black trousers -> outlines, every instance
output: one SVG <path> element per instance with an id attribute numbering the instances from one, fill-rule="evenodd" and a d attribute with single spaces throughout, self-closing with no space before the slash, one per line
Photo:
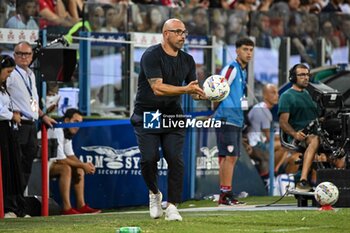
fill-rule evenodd
<path id="1" fill-rule="evenodd" d="M 18 135 L 18 139 L 19 145 L 21 149 L 20 162 L 20 167 L 22 171 L 23 180 L 22 189 L 24 191 L 28 184 L 31 172 L 33 160 L 37 153 L 38 149 L 37 135 L 37 131 L 35 122 L 22 122 L 22 124 L 19 128 Z M 26 207 L 26 202 L 22 191 L 22 194 L 14 195 L 10 195 L 6 197 L 5 201 L 7 208 L 6 212 L 10 211 L 15 213 L 21 217 L 25 215 L 27 206 Z"/>
<path id="2" fill-rule="evenodd" d="M 171 203 L 181 203 L 182 198 L 184 171 L 183 152 L 183 148 L 185 136 L 185 129 L 160 130 L 144 129 L 142 125 L 139 121 L 140 120 L 139 116 L 133 115 L 131 121 L 134 127 L 138 145 L 142 156 L 141 161 L 141 172 L 148 189 L 154 193 L 158 193 L 158 183 L 157 185 L 158 172 L 157 163 L 160 159 L 160 153 L 159 149 L 161 146 L 164 158 L 168 164 L 168 197 L 167 201 Z"/>
<path id="3" fill-rule="evenodd" d="M 0 141 L 1 158 L 2 166 L 3 196 L 4 194 L 4 213 L 13 212 L 19 216 L 24 216 L 25 206 L 24 197 L 23 195 L 25 187 L 24 182 L 24 177 L 22 171 L 22 167 L 20 162 L 21 156 L 21 150 L 18 141 L 19 132 L 11 128 L 8 121 L 0 121 L 0 130 L 1 134 Z"/>
<path id="4" fill-rule="evenodd" d="M 18 140 L 21 148 L 21 165 L 24 176 L 24 182 L 25 188 L 28 184 L 29 178 L 31 173 L 32 165 L 33 161 L 37 154 L 38 150 L 37 130 L 35 122 L 30 123 L 26 122 L 27 123 L 22 123 L 22 124 L 19 128 Z"/>

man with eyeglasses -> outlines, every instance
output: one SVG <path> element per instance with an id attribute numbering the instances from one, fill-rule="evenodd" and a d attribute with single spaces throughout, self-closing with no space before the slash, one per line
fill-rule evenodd
<path id="1" fill-rule="evenodd" d="M 15 69 L 11 74 L 6 83 L 8 91 L 12 98 L 14 110 L 21 114 L 21 123 L 19 126 L 19 143 L 21 147 L 21 161 L 22 171 L 24 175 L 24 181 L 25 187 L 27 186 L 31 172 L 32 164 L 33 160 L 37 153 L 38 148 L 37 137 L 37 131 L 35 121 L 41 118 L 44 123 L 51 127 L 52 127 L 52 123 L 56 123 L 56 121 L 43 113 L 39 107 L 39 99 L 36 85 L 36 81 L 34 73 L 29 67 L 33 58 L 33 53 L 31 45 L 27 41 L 23 41 L 14 46 L 14 58 L 16 65 Z M 23 207 L 25 204 L 21 197 L 13 197 L 13 204 Z"/>
<path id="2" fill-rule="evenodd" d="M 188 54 L 181 50 L 184 44 L 187 33 L 184 23 L 177 19 L 169 19 L 164 23 L 162 31 L 163 40 L 161 44 L 154 45 L 148 48 L 141 57 L 141 69 L 138 80 L 138 88 L 135 103 L 134 111 L 131 120 L 140 150 L 142 156 L 140 165 L 142 174 L 149 191 L 149 200 L 150 216 L 155 219 L 162 217 L 163 213 L 162 206 L 162 194 L 158 188 L 157 181 L 158 170 L 156 162 L 160 160 L 159 147 L 161 147 L 163 155 L 168 164 L 168 192 L 167 207 L 165 211 L 165 220 L 174 221 L 182 221 L 182 218 L 177 209 L 176 204 L 181 202 L 182 197 L 184 170 L 184 164 L 182 156 L 185 133 L 185 128 L 173 127 L 167 128 L 158 127 L 153 127 L 160 118 L 167 115 L 171 117 L 173 121 L 183 118 L 183 113 L 181 105 L 181 94 L 191 94 L 192 98 L 197 99 L 206 99 L 205 94 L 199 86 L 196 77 L 196 71 L 194 59 Z M 145 127 L 145 121 L 150 114 L 152 116 L 148 125 L 152 127 Z M 183 86 L 184 81 L 187 85 Z"/>
<path id="3" fill-rule="evenodd" d="M 306 89 L 309 83 L 309 76 L 310 78 L 309 68 L 304 64 L 297 64 L 291 68 L 289 72 L 289 80 L 293 86 L 282 94 L 279 101 L 278 112 L 280 126 L 284 132 L 288 134 L 292 143 L 302 143 L 306 148 L 304 155 L 300 180 L 296 185 L 296 190 L 306 192 L 312 189 L 308 180 L 308 175 L 311 169 L 311 166 L 319 147 L 320 143 L 319 137 L 311 133 L 306 135 L 303 130 L 310 122 L 318 117 L 318 113 L 317 104 L 313 101 L 311 96 Z"/>

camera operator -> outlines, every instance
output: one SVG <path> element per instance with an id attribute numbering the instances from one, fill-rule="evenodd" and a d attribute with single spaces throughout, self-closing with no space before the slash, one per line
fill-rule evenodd
<path id="1" fill-rule="evenodd" d="M 306 148 L 303 157 L 303 162 L 300 180 L 296 185 L 296 189 L 299 191 L 310 191 L 311 187 L 308 181 L 308 175 L 313 161 L 320 145 L 320 140 L 318 136 L 307 132 L 303 132 L 303 130 L 310 122 L 318 117 L 318 113 L 317 104 L 313 101 L 311 96 L 306 89 L 309 83 L 309 76 L 310 78 L 309 68 L 303 64 L 297 64 L 291 68 L 289 72 L 289 79 L 292 84 L 292 87 L 283 93 L 280 98 L 278 112 L 280 126 L 284 132 L 288 134 L 291 142 L 297 143 Z"/>
<path id="2" fill-rule="evenodd" d="M 320 144 L 320 138 L 309 124 L 319 116 L 319 111 L 317 105 L 313 100 L 306 88 L 309 84 L 310 73 L 308 67 L 303 64 L 297 64 L 291 68 L 289 72 L 289 79 L 292 84 L 292 87 L 283 93 L 280 98 L 278 112 L 280 126 L 284 132 L 288 134 L 290 142 L 299 146 L 305 147 L 305 151 L 303 157 L 303 162 L 300 180 L 296 185 L 296 189 L 299 191 L 310 191 L 311 187 L 308 178 L 312 163 L 318 151 Z M 345 167 L 344 158 L 331 161 L 336 167 Z M 322 153 L 321 159 L 324 161 L 326 156 Z"/>

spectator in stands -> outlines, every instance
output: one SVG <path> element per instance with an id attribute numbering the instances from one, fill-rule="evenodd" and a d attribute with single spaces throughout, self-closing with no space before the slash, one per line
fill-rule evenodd
<path id="1" fill-rule="evenodd" d="M 291 55 L 300 55 L 301 59 L 301 62 L 305 62 L 308 63 L 313 68 L 316 64 L 316 59 L 314 59 L 313 54 L 316 52 L 313 48 L 313 41 L 307 40 L 302 41 L 302 37 L 304 36 L 305 31 L 304 27 L 304 23 L 302 19 L 302 15 L 297 12 L 293 12 L 295 13 L 291 13 L 287 26 L 288 30 L 288 35 L 291 39 Z"/>
<path id="2" fill-rule="evenodd" d="M 234 8 L 238 1 L 236 0 L 202 0 L 198 2 L 204 7 L 203 4 L 204 3 L 206 4 L 206 8 L 217 8 L 229 10 Z"/>
<path id="3" fill-rule="evenodd" d="M 149 7 L 148 11 L 146 15 L 146 24 L 148 24 L 148 29 L 147 27 L 146 32 L 155 33 L 160 33 L 162 28 L 163 22 L 164 22 L 162 14 L 159 8 L 157 7 Z"/>
<path id="4" fill-rule="evenodd" d="M 336 12 L 341 13 L 342 11 L 340 6 L 343 2 L 343 0 L 329 0 L 328 4 L 324 7 L 323 8 L 321 12 L 324 13 L 329 13 Z"/>
<path id="5" fill-rule="evenodd" d="M 321 36 L 325 39 L 325 49 L 326 55 L 325 53 L 326 58 L 325 59 L 326 63 L 332 64 L 332 57 L 334 48 L 338 48 L 340 45 L 340 39 L 334 35 L 334 27 L 331 21 L 330 20 L 326 20 L 321 24 L 321 28 L 320 32 Z"/>
<path id="6" fill-rule="evenodd" d="M 282 18 L 276 17 L 277 18 L 273 17 L 274 18 L 270 18 L 271 37 L 271 39 L 270 44 L 271 42 L 271 48 L 278 50 L 280 46 L 282 38 L 284 35 L 284 23 Z"/>
<path id="7" fill-rule="evenodd" d="M 38 30 L 39 28 L 34 18 L 35 17 L 37 16 L 37 0 L 24 0 L 17 3 L 18 14 L 14 16 L 13 16 L 7 21 L 6 26 L 7 28 L 26 29 L 31 29 Z"/>
<path id="8" fill-rule="evenodd" d="M 300 2 L 300 6 L 299 8 L 301 12 L 306 13 L 312 13 L 316 14 L 320 13 L 323 7 L 322 6 L 322 1 L 320 0 L 301 0 Z"/>
<path id="9" fill-rule="evenodd" d="M 185 1 L 181 0 L 160 0 L 161 5 L 168 7 L 174 8 L 179 7 L 185 7 Z M 154 2 L 153 4 L 155 4 Z"/>
<path id="10" fill-rule="evenodd" d="M 215 55 L 215 61 L 216 69 L 219 73 L 221 69 L 223 61 L 224 46 L 226 45 L 225 38 L 226 40 L 226 31 L 225 27 L 223 23 L 215 23 L 213 26 L 212 31 L 213 29 L 212 34 L 216 36 L 216 41 L 217 45 L 214 49 Z"/>
<path id="11" fill-rule="evenodd" d="M 67 1 L 66 1 L 68 6 L 67 7 L 69 13 L 72 18 L 76 21 L 78 21 L 82 19 L 84 14 L 84 0 L 69 0 Z"/>
<path id="12" fill-rule="evenodd" d="M 214 24 L 227 24 L 227 18 L 228 20 L 227 11 L 221 10 L 223 9 L 216 8 L 214 9 L 210 9 L 212 15 L 211 18 L 212 16 L 211 23 Z"/>
<path id="13" fill-rule="evenodd" d="M 113 5 L 104 5 L 103 7 L 105 15 L 105 19 L 103 27 L 101 28 L 101 32 L 118 32 L 118 30 L 115 26 L 114 22 L 116 18 L 117 14 L 117 12 Z"/>
<path id="14" fill-rule="evenodd" d="M 228 23 L 226 32 L 227 34 L 227 43 L 231 45 L 235 44 L 235 43 L 237 39 L 248 35 L 247 32 L 247 26 L 249 19 L 249 17 L 248 12 L 244 11 L 232 11 L 228 18 Z"/>
<path id="15" fill-rule="evenodd" d="M 2 169 L 2 182 L 5 218 L 9 218 L 24 217 L 24 206 L 20 206 L 12 202 L 12 196 L 23 196 L 24 191 L 23 186 L 23 180 L 22 171 L 20 167 L 20 147 L 18 143 L 16 133 L 21 120 L 21 117 L 19 112 L 14 111 L 10 95 L 8 93 L 6 86 L 6 80 L 14 69 L 16 64 L 14 60 L 9 55 L 0 55 L 0 130 L 1 134 L 0 141 L 0 154 Z"/>
<path id="16" fill-rule="evenodd" d="M 122 0 L 124 1 L 119 1 L 119 2 L 116 6 L 117 14 L 114 20 L 114 27 L 115 27 L 120 31 L 127 32 L 129 31 L 128 26 L 128 20 L 132 20 L 132 22 L 134 22 L 138 24 L 142 24 L 143 23 L 140 15 L 140 10 L 138 5 L 134 4 L 132 6 L 132 4 L 131 0 Z M 132 12 L 131 13 L 130 16 L 128 16 L 128 11 Z"/>
<path id="17" fill-rule="evenodd" d="M 350 14 L 350 0 L 344 0 L 340 5 L 341 11 L 345 14 Z"/>
<path id="18" fill-rule="evenodd" d="M 36 121 L 40 118 L 42 122 L 51 127 L 56 121 L 45 114 L 39 107 L 39 99 L 37 90 L 35 74 L 29 67 L 33 58 L 33 51 L 31 46 L 27 41 L 22 41 L 15 45 L 14 52 L 14 59 L 16 63 L 16 67 L 6 82 L 8 92 L 12 98 L 14 111 L 20 112 L 21 116 L 21 123 L 18 127 L 18 138 L 21 149 L 21 168 L 24 178 L 24 190 L 28 183 L 31 172 L 33 159 L 37 154 L 38 145 L 37 144 L 37 136 Z M 21 196 L 13 196 L 13 203 L 20 205 L 25 202 Z"/>
<path id="19" fill-rule="evenodd" d="M 251 24 L 252 26 L 250 31 L 250 35 L 255 37 L 256 39 L 256 46 L 258 47 L 267 48 L 271 48 L 272 46 L 271 28 L 270 25 L 270 18 L 268 14 L 264 12 L 253 12 L 254 17 L 252 17 L 253 22 L 252 20 Z"/>
<path id="20" fill-rule="evenodd" d="M 290 11 L 292 12 L 299 11 L 300 4 L 301 4 L 300 0 L 289 0 L 287 1 Z"/>
<path id="21" fill-rule="evenodd" d="M 4 2 L 0 2 L 0 28 L 5 27 L 5 24 L 7 20 L 5 13 L 6 13 L 6 6 Z"/>
<path id="22" fill-rule="evenodd" d="M 100 32 L 102 27 L 104 23 L 104 11 L 102 7 L 98 5 L 93 5 L 89 6 L 89 21 L 91 25 L 92 31 L 95 32 Z"/>
<path id="23" fill-rule="evenodd" d="M 46 28 L 47 29 L 49 33 L 54 33 L 58 34 L 59 33 L 66 32 L 68 28 L 69 27 L 73 26 L 77 21 L 78 20 L 73 19 L 66 10 L 66 9 L 62 1 L 63 0 L 39 0 L 39 15 L 42 17 L 39 22 L 40 29 Z"/>
<path id="24" fill-rule="evenodd" d="M 264 12 L 268 12 L 270 10 L 270 6 L 272 5 L 274 1 L 272 0 L 262 0 L 258 6 L 257 10 L 260 11 Z"/>
<path id="25" fill-rule="evenodd" d="M 187 27 L 190 35 L 198 35 L 205 36 L 208 34 L 208 30 L 209 24 L 208 19 L 207 10 L 201 7 L 197 7 L 192 10 L 193 18 L 190 22 L 187 23 Z"/>
<path id="26" fill-rule="evenodd" d="M 4 0 L 5 14 L 6 19 L 12 18 L 11 17 L 16 15 L 16 0 Z"/>
<path id="27" fill-rule="evenodd" d="M 340 33 L 339 37 L 340 41 L 340 46 L 343 47 L 347 45 L 348 41 L 350 41 L 350 15 L 346 14 L 348 15 L 342 15 L 343 17 L 341 18 L 340 25 Z"/>
<path id="28" fill-rule="evenodd" d="M 283 31 L 287 31 L 288 27 L 286 27 L 288 20 L 289 22 L 290 13 L 291 15 L 289 7 L 287 3 L 283 1 L 278 1 L 280 2 L 274 2 L 270 7 L 269 14 L 270 18 L 277 18 L 282 20 L 283 22 L 283 27 L 286 29 Z"/>
<path id="29" fill-rule="evenodd" d="M 292 38 L 292 50 L 300 54 L 301 58 L 301 62 L 306 62 L 312 67 L 316 67 L 316 42 L 319 31 L 319 23 L 317 15 L 313 14 L 305 13 L 307 14 L 301 14 L 301 22 L 298 24 L 292 24 L 295 28 L 295 34 L 291 34 Z M 297 18 L 291 17 L 295 19 Z"/>
<path id="30" fill-rule="evenodd" d="M 260 175 L 263 179 L 267 177 L 269 170 L 269 144 L 271 140 L 270 136 L 270 132 L 272 125 L 273 120 L 271 110 L 278 102 L 278 90 L 276 86 L 272 84 L 266 84 L 263 88 L 263 101 L 253 106 L 253 108 L 249 111 L 248 116 L 249 124 L 247 135 L 250 146 L 252 146 L 253 150 L 251 157 L 255 160 L 259 161 L 259 166 L 258 168 Z M 280 167 L 284 162 L 286 155 L 286 151 L 282 147 L 280 142 L 278 134 L 274 139 L 274 144 L 275 165 L 274 170 L 276 174 Z"/>
<path id="31" fill-rule="evenodd" d="M 241 10 L 250 12 L 251 11 L 255 10 L 256 8 L 255 3 L 256 5 L 256 0 L 238 0 L 238 3 L 236 4 L 234 9 L 237 10 Z"/>
<path id="32" fill-rule="evenodd" d="M 74 135 L 78 132 L 79 128 L 75 127 L 63 129 L 62 128 L 50 129 L 48 131 L 48 138 L 56 138 L 58 143 L 57 156 L 50 166 L 49 170 L 50 178 L 58 177 L 59 181 L 59 187 L 62 200 L 62 214 L 66 215 L 86 213 L 100 213 L 101 210 L 91 208 L 85 203 L 84 194 L 84 178 L 85 174 L 95 174 L 95 166 L 90 162 L 82 163 L 75 155 L 73 150 L 72 141 Z M 83 119 L 82 114 L 79 110 L 71 108 L 66 111 L 63 118 L 63 123 L 75 123 L 82 122 Z M 75 192 L 77 208 L 73 208 L 70 201 L 70 193 L 71 185 Z"/>
<path id="33" fill-rule="evenodd" d="M 208 9 L 208 8 L 212 2 L 215 2 L 215 0 L 214 1 L 210 0 L 188 0 L 190 1 L 185 1 L 186 3 L 184 7 L 185 8 L 194 9 L 192 8 L 201 7 L 207 9 Z"/>

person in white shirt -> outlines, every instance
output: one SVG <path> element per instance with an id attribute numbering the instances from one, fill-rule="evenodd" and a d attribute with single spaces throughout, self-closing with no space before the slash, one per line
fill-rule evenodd
<path id="1" fill-rule="evenodd" d="M 253 106 L 253 108 L 249 111 L 248 116 L 249 121 L 250 125 L 248 128 L 248 132 L 247 134 L 249 143 L 253 150 L 252 156 L 254 160 L 258 160 L 259 164 L 258 168 L 259 172 L 262 177 L 267 176 L 269 171 L 269 144 L 271 140 L 270 137 L 270 131 L 273 122 L 271 110 L 278 102 L 279 97 L 278 90 L 276 86 L 272 84 L 266 84 L 263 88 L 263 101 Z M 274 144 L 275 166 L 274 170 L 276 174 L 280 167 L 284 162 L 285 158 L 287 155 L 286 151 L 281 145 L 279 139 L 279 134 L 274 139 Z"/>
<path id="2" fill-rule="evenodd" d="M 56 121 L 45 114 L 39 107 L 39 99 L 34 72 L 29 67 L 33 58 L 33 51 L 29 42 L 23 41 L 14 46 L 14 59 L 16 63 L 16 67 L 6 82 L 7 89 L 12 98 L 13 104 L 13 109 L 21 114 L 21 124 L 19 127 L 19 142 L 21 146 L 21 157 L 22 169 L 24 173 L 25 185 L 27 185 L 31 172 L 32 164 L 33 160 L 37 153 L 38 148 L 37 137 L 37 130 L 35 122 L 40 118 L 42 122 L 51 127 Z"/>
<path id="3" fill-rule="evenodd" d="M 39 107 L 39 99 L 36 85 L 36 81 L 34 73 L 29 67 L 33 58 L 33 51 L 29 42 L 22 41 L 15 45 L 14 52 L 14 58 L 16 65 L 10 76 L 6 81 L 6 87 L 8 92 L 11 97 L 13 105 L 13 111 L 21 113 L 21 122 L 18 126 L 18 140 L 21 149 L 20 154 L 21 170 L 24 181 L 23 183 L 24 189 L 28 184 L 34 158 L 37 154 L 38 149 L 36 121 L 41 118 L 42 122 L 51 127 L 56 121 L 45 114 L 41 110 Z M 26 202 L 22 196 L 18 195 L 13 197 L 13 205 L 24 206 Z"/>
<path id="4" fill-rule="evenodd" d="M 95 174 L 95 167 L 91 162 L 83 163 L 76 157 L 73 150 L 72 141 L 73 136 L 78 132 L 79 128 L 75 127 L 62 129 L 63 128 L 48 129 L 48 138 L 56 138 L 58 143 L 57 156 L 51 164 L 49 169 L 50 177 L 59 177 L 59 187 L 62 200 L 62 214 L 66 215 L 88 213 L 100 213 L 101 210 L 91 208 L 85 203 L 84 194 L 84 178 L 85 174 Z M 82 114 L 78 109 L 70 108 L 65 113 L 63 119 L 64 123 L 73 123 L 82 122 L 83 119 Z M 70 191 L 71 185 L 75 192 L 77 207 L 73 208 L 70 201 Z"/>
<path id="5" fill-rule="evenodd" d="M 7 22 L 5 26 L 8 28 L 24 29 L 28 29 L 39 30 L 39 27 L 37 23 L 34 19 L 35 16 L 37 12 L 37 1 L 35 0 L 27 0 L 23 1 L 20 1 L 20 3 L 17 3 L 18 13 L 18 14 L 11 17 Z"/>

